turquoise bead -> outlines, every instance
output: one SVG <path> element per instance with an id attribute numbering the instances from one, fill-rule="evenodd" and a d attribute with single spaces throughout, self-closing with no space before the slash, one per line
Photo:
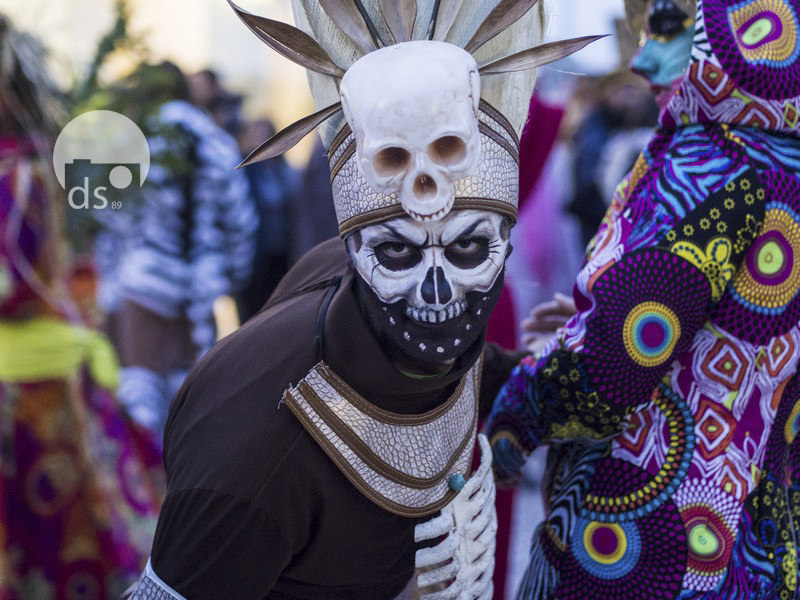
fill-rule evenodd
<path id="1" fill-rule="evenodd" d="M 458 492 L 463 488 L 466 482 L 465 478 L 462 474 L 458 473 L 451 476 L 448 481 L 449 488 L 453 491 Z"/>

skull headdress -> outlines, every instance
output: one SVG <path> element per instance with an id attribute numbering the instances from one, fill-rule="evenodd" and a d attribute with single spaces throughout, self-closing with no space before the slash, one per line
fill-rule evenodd
<path id="1" fill-rule="evenodd" d="M 446 361 L 460 355 L 483 334 L 487 319 L 502 287 L 503 265 L 509 249 L 509 229 L 516 218 L 519 170 L 518 139 L 526 114 L 536 67 L 570 54 L 596 38 L 588 37 L 532 47 L 541 33 L 541 8 L 535 0 L 292 0 L 298 29 L 234 8 L 246 25 L 269 46 L 307 68 L 315 102 L 324 108 L 285 129 L 253 151 L 243 164 L 265 159 L 285 151 L 319 125 L 328 152 L 334 200 L 339 227 L 359 276 L 362 303 L 375 331 L 402 357 L 425 363 Z"/>

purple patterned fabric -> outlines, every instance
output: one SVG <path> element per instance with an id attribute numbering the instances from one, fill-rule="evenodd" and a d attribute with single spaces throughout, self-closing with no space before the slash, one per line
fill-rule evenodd
<path id="1" fill-rule="evenodd" d="M 138 576 L 149 552 L 158 512 L 162 474 L 159 455 L 145 433 L 137 431 L 122 417 L 111 394 L 84 376 L 77 389 L 68 381 L 58 380 L 11 384 L 0 382 L 0 424 L 2 437 L 0 491 L 0 556 L 6 566 L 0 586 L 0 595 L 4 600 L 97 598 L 117 598 Z"/>
<path id="2" fill-rule="evenodd" d="M 34 305 L 38 296 L 31 282 L 33 276 L 45 279 L 47 275 L 42 258 L 46 230 L 43 189 L 45 185 L 36 169 L 36 163 L 25 156 L 33 150 L 25 141 L 15 138 L 0 138 L 0 159 L 4 164 L 0 170 L 0 223 L 3 227 L 0 237 L 0 318 L 17 318 L 31 315 L 35 309 Z M 17 202 L 19 193 L 24 195 L 24 202 Z"/>
<path id="3" fill-rule="evenodd" d="M 797 434 L 800 423 L 800 245 L 800 0 L 698 0 L 692 56 L 683 79 L 661 115 L 658 130 L 617 193 L 576 280 L 574 295 L 578 312 L 542 354 L 522 361 L 501 393 L 487 424 L 499 479 L 513 478 L 535 446 L 551 443 L 552 479 L 545 484 L 547 517 L 534 536 L 530 565 L 518 596 L 525 599 L 668 598 L 716 600 L 736 598 L 790 599 L 797 594 L 797 532 L 800 522 L 800 452 Z"/>

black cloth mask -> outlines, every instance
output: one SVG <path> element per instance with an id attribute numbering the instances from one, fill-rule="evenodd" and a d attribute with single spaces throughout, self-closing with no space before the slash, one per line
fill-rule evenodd
<path id="1" fill-rule="evenodd" d="M 484 336 L 489 318 L 502 292 L 504 279 L 504 269 L 498 275 L 492 287 L 486 292 L 470 292 L 466 293 L 467 308 L 462 314 L 441 323 L 422 323 L 406 315 L 407 302 L 402 300 L 389 304 L 382 302 L 360 275 L 356 274 L 356 290 L 360 305 L 372 330 L 391 355 L 425 366 L 432 366 L 457 358 L 468 350 Z"/>

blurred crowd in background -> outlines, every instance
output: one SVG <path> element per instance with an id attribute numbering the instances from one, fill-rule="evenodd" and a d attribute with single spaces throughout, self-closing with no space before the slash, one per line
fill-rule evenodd
<path id="1" fill-rule="evenodd" d="M 324 149 L 318 140 L 305 165 L 292 166 L 281 156 L 235 171 L 241 159 L 276 132 L 271 121 L 244 117 L 242 93 L 226 88 L 226 74 L 209 69 L 187 73 L 173 63 L 142 59 L 124 76 L 105 81 L 100 75 L 104 63 L 133 44 L 127 26 L 131 8 L 120 1 L 114 27 L 101 39 L 89 70 L 66 90 L 47 77 L 45 41 L 18 31 L 7 17 L 0 17 L 0 427 L 0 598 L 116 598 L 138 575 L 148 554 L 163 489 L 161 439 L 170 400 L 190 368 L 222 334 L 256 314 L 289 267 L 315 244 L 338 234 Z M 489 337 L 508 348 L 520 347 L 519 322 L 534 305 L 569 291 L 588 240 L 599 225 L 618 182 L 631 167 L 654 126 L 658 111 L 646 85 L 626 69 L 635 44 L 619 29 L 620 67 L 610 74 L 588 77 L 551 69 L 542 70 L 521 144 L 520 218 L 512 236 L 515 250 L 507 265 L 507 290 L 491 322 Z M 73 116 L 97 109 L 114 110 L 133 120 L 149 139 L 152 166 L 143 187 L 131 186 L 120 210 L 72 210 L 53 175 L 51 151 L 58 132 Z"/>

